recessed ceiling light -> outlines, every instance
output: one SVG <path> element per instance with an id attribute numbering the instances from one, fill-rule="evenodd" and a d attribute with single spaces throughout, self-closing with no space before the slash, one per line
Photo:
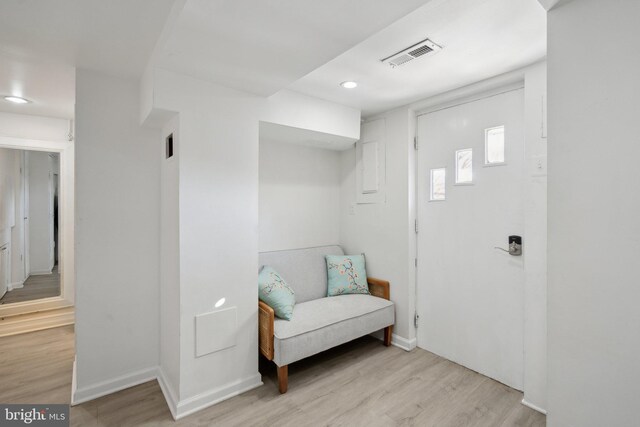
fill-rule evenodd
<path id="1" fill-rule="evenodd" d="M 353 81 L 345 81 L 340 84 L 343 88 L 349 89 L 353 89 L 357 87 L 358 86 L 357 82 Z"/>
<path id="2" fill-rule="evenodd" d="M 8 101 L 19 104 L 25 104 L 31 102 L 28 100 L 20 97 L 14 96 L 4 96 L 4 98 L 7 102 Z"/>

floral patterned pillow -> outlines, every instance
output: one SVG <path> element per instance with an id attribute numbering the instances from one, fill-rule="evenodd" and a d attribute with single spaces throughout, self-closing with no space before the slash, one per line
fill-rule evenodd
<path id="1" fill-rule="evenodd" d="M 365 260 L 363 255 L 348 256 L 340 255 L 327 255 L 326 258 L 328 281 L 328 296 L 334 296 L 346 294 L 370 294 L 366 277 Z"/>
<path id="2" fill-rule="evenodd" d="M 295 295 L 293 290 L 279 274 L 271 266 L 264 266 L 260 272 L 258 277 L 259 291 L 259 299 L 267 304 L 273 309 L 276 316 L 286 320 L 290 320 L 293 314 L 295 303 Z"/>

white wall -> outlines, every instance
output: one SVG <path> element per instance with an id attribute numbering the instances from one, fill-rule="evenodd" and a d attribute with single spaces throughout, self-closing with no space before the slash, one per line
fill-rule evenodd
<path id="1" fill-rule="evenodd" d="M 524 298 L 524 394 L 525 402 L 543 410 L 547 408 L 547 305 L 547 167 L 547 139 L 543 132 L 543 111 L 543 105 L 546 101 L 546 62 L 542 62 L 526 70 L 524 95 L 525 109 L 525 146 L 524 195 L 524 271 L 525 275 Z M 538 168 L 539 161 L 543 168 Z"/>
<path id="2" fill-rule="evenodd" d="M 638 364 L 640 319 L 639 300 L 638 259 L 640 255 L 640 193 L 637 188 L 640 151 L 640 104 L 637 97 L 640 92 L 640 28 L 638 24 L 640 2 L 632 0 L 581 0 L 567 3 L 552 10 L 548 16 L 549 147 L 548 321 L 549 340 L 548 359 L 548 423 L 550 427 L 563 426 L 629 426 L 638 424 L 637 400 L 640 393 L 640 371 Z"/>
<path id="3" fill-rule="evenodd" d="M 52 248 L 53 230 L 53 218 L 51 210 L 52 191 L 51 182 L 53 171 L 53 164 L 48 152 L 31 151 L 27 155 L 28 187 L 29 211 L 29 274 L 46 274 L 51 273 L 53 266 Z"/>
<path id="4" fill-rule="evenodd" d="M 160 197 L 160 308 L 159 312 L 160 338 L 160 345 L 159 362 L 163 378 L 170 390 L 178 390 L 180 382 L 180 264 L 179 199 L 179 167 L 180 145 L 179 117 L 175 116 L 162 129 L 158 146 L 158 154 L 161 166 Z M 173 133 L 174 147 L 174 154 L 172 158 L 166 159 L 165 138 Z"/>
<path id="5" fill-rule="evenodd" d="M 0 112 L 0 136 L 52 141 L 67 141 L 70 128 L 69 120 L 64 119 Z"/>
<path id="6" fill-rule="evenodd" d="M 261 119 L 268 122 L 336 135 L 357 140 L 360 136 L 360 110 L 287 90 L 283 90 L 267 98 L 267 104 Z"/>
<path id="7" fill-rule="evenodd" d="M 367 275 L 391 281 L 391 298 L 396 305 L 395 340 L 404 346 L 415 347 L 415 331 L 413 324 L 415 283 L 413 221 L 414 214 L 410 209 L 410 201 L 413 197 L 413 176 L 408 175 L 414 161 L 413 138 L 415 131 L 414 112 L 406 107 L 385 113 L 375 118 L 384 118 L 386 127 L 386 174 L 385 185 L 386 201 L 380 203 L 356 204 L 356 152 L 355 148 L 342 152 L 340 234 L 340 243 L 347 253 L 366 253 Z"/>
<path id="8" fill-rule="evenodd" d="M 358 130 L 359 114 L 356 110 L 292 93 L 269 99 L 226 88 L 208 82 L 150 67 L 143 78 L 141 119 L 144 124 L 155 125 L 164 120 L 163 134 L 174 126 L 165 120 L 177 115 L 178 140 L 176 144 L 177 166 L 162 166 L 162 223 L 175 224 L 177 218 L 178 227 L 162 233 L 161 259 L 179 256 L 179 265 L 162 270 L 161 289 L 162 311 L 169 310 L 172 317 L 179 309 L 179 334 L 166 330 L 166 322 L 162 321 L 160 362 L 162 370 L 159 380 L 174 416 L 180 417 L 261 384 L 258 368 L 257 333 L 258 209 L 259 121 L 266 121 L 302 128 L 314 117 L 321 126 L 312 130 L 327 133 L 337 132 L 333 124 L 340 122 L 344 132 Z M 237 322 L 221 333 L 235 337 L 235 345 L 197 358 L 194 350 L 197 345 L 194 317 L 214 311 L 214 304 L 222 298 L 227 300 L 222 309 L 235 309 Z M 172 300 L 167 286 L 172 286 L 179 276 L 179 295 Z M 179 336 L 179 355 L 165 352 L 175 340 Z M 208 336 L 203 339 L 216 343 L 216 336 Z M 176 235 L 179 242 L 177 252 L 175 246 Z M 171 209 L 177 201 L 177 211 Z M 327 119 L 327 115 L 341 120 Z"/>
<path id="9" fill-rule="evenodd" d="M 179 138 L 177 142 L 179 243 L 179 301 L 174 302 L 180 311 L 179 328 L 180 348 L 178 378 L 169 379 L 164 391 L 174 415 L 178 417 L 238 392 L 262 384 L 258 372 L 257 328 L 258 212 L 258 122 L 265 103 L 264 99 L 177 74 L 156 70 L 153 74 L 153 104 L 156 109 L 179 112 Z M 236 346 L 197 358 L 195 352 L 195 316 L 210 312 L 221 297 L 227 299 L 223 308 L 235 307 L 237 313 Z M 162 331 L 162 339 L 172 339 Z"/>
<path id="10" fill-rule="evenodd" d="M 307 147 L 294 144 L 260 139 L 259 158 L 259 251 L 266 251 L 301 248 L 337 244 L 340 240 L 340 152 L 331 150 Z"/>
<path id="11" fill-rule="evenodd" d="M 110 77 L 91 71 L 79 69 L 76 75 L 76 238 L 76 388 L 73 400 L 77 402 L 141 380 L 154 378 L 158 362 L 159 284 L 160 168 L 158 160 L 158 131 L 141 128 L 139 124 L 138 85 L 135 81 Z"/>

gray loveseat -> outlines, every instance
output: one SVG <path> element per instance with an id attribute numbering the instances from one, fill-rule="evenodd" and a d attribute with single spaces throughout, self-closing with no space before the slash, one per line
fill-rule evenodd
<path id="1" fill-rule="evenodd" d="M 270 265 L 288 282 L 295 292 L 296 303 L 292 317 L 289 321 L 276 318 L 273 309 L 263 302 L 259 300 L 259 346 L 261 354 L 276 364 L 278 368 L 279 391 L 285 394 L 288 386 L 288 365 L 299 360 L 384 328 L 384 345 L 390 345 L 394 320 L 394 306 L 389 297 L 389 282 L 368 277 L 369 288 L 371 295 L 358 294 L 327 297 L 327 275 L 325 255 L 345 255 L 340 246 L 326 246 L 313 248 L 259 253 L 260 266 Z"/>

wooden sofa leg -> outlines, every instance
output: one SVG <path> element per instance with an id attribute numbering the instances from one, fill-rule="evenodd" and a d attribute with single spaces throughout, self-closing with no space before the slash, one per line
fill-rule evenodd
<path id="1" fill-rule="evenodd" d="M 288 386 L 288 365 L 287 365 L 280 367 L 279 365 L 277 368 L 277 374 L 278 378 L 279 390 L 280 394 L 283 394 L 287 392 Z"/>
<path id="2" fill-rule="evenodd" d="M 389 346 L 391 345 L 392 338 L 392 334 L 393 326 L 389 326 L 384 329 L 384 345 L 388 347 Z"/>

